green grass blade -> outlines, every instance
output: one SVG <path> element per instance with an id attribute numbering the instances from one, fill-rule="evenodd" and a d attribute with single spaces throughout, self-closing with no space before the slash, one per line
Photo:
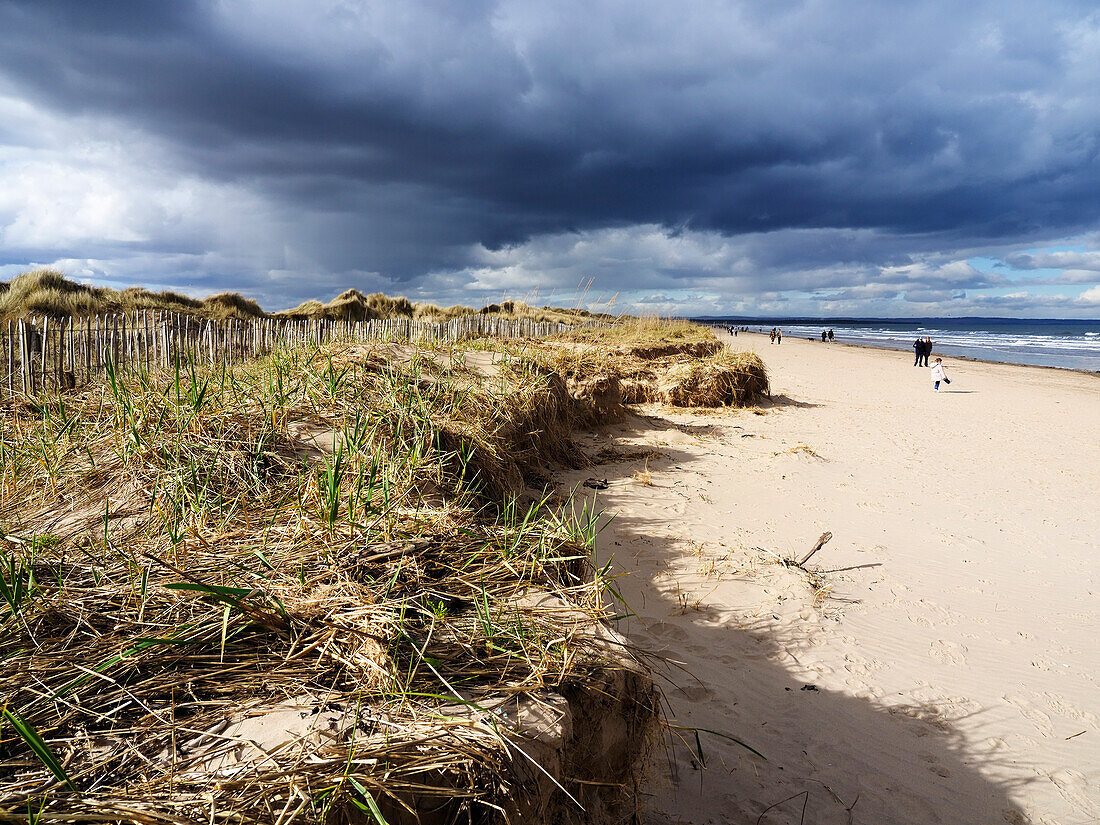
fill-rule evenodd
<path id="1" fill-rule="evenodd" d="M 34 728 L 15 711 L 5 707 L 1 713 L 10 723 L 39 759 L 59 781 L 63 782 L 72 792 L 77 793 L 78 789 L 67 774 L 51 749 Z"/>
<path id="2" fill-rule="evenodd" d="M 390 825 L 381 812 L 372 794 L 360 783 L 353 776 L 347 776 L 348 780 L 360 795 L 366 804 L 366 808 L 374 820 L 377 825 Z"/>
<path id="3" fill-rule="evenodd" d="M 175 590 L 184 590 L 202 592 L 217 597 L 241 598 L 252 594 L 256 591 L 251 588 L 244 588 L 202 584 L 191 582 L 176 582 L 163 585 L 166 589 Z"/>

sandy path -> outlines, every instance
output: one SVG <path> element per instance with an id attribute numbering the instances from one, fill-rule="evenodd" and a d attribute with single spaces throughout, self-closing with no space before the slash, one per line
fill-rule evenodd
<path id="1" fill-rule="evenodd" d="M 774 399 L 761 416 L 748 411 L 701 414 L 664 411 L 592 435 L 592 447 L 654 448 L 664 455 L 648 461 L 652 484 L 634 476 L 643 461 L 605 465 L 596 471 L 612 482 L 597 498 L 615 519 L 599 538 L 603 556 L 613 555 L 623 593 L 635 615 L 619 623 L 626 635 L 683 665 L 666 669 L 670 716 L 679 724 L 735 736 L 768 757 L 766 762 L 717 734 L 683 732 L 685 744 L 658 754 L 645 821 L 652 823 L 799 823 L 835 823 L 1094 823 L 1100 821 L 1100 507 L 1100 377 L 1052 370 L 947 360 L 951 390 L 933 395 L 927 369 L 911 367 L 912 355 L 786 339 L 779 347 L 745 334 L 729 341 L 736 348 L 757 347 L 772 371 Z M 802 556 L 825 529 L 835 536 L 807 567 L 822 571 L 816 590 L 802 573 L 776 564 L 774 555 Z"/>

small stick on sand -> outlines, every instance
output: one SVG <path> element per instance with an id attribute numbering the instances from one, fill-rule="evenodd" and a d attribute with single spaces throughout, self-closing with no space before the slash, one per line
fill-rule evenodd
<path id="1" fill-rule="evenodd" d="M 804 566 L 811 557 L 827 543 L 831 539 L 833 534 L 827 530 L 819 538 L 809 553 L 804 556 L 798 563 L 798 566 Z"/>

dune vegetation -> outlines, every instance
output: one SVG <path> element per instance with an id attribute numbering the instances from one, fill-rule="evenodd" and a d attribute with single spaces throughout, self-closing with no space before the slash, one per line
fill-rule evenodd
<path id="1" fill-rule="evenodd" d="M 76 283 L 55 270 L 35 269 L 18 275 L 9 282 L 0 282 L 0 320 L 39 315 L 58 317 L 79 317 L 142 310 L 164 310 L 217 319 L 259 317 L 265 314 L 256 302 L 234 293 L 221 293 L 199 300 L 170 291 L 154 292 L 135 287 L 119 290 Z"/>
<path id="2" fill-rule="evenodd" d="M 586 505 L 541 491 L 551 463 L 569 466 L 585 461 L 568 433 L 595 413 L 533 359 L 477 347 L 436 350 L 348 344 L 285 349 L 256 361 L 109 377 L 104 385 L 10 408 L 0 423 L 0 681 L 5 687 L 0 734 L 0 814 L 6 821 L 281 822 L 389 821 L 572 821 L 616 805 L 642 761 L 657 713 L 656 696 L 644 669 L 603 625 L 613 598 L 593 559 L 597 515 Z M 600 743 L 607 721 L 630 757 L 609 762 Z"/>
<path id="3" fill-rule="evenodd" d="M 579 394 L 602 398 L 604 405 L 656 402 L 674 406 L 693 407 L 749 406 L 771 392 L 766 365 L 755 352 L 734 352 L 724 348 L 710 329 L 684 321 L 653 318 L 623 319 L 613 325 L 581 326 L 528 345 L 546 367 L 562 375 Z"/>
<path id="4" fill-rule="evenodd" d="M 594 314 L 582 309 L 536 308 L 519 301 L 506 301 L 478 309 L 460 304 L 447 307 L 376 293 L 367 295 L 355 289 L 348 289 L 330 301 L 309 300 L 290 310 L 267 313 L 256 301 L 228 291 L 197 300 L 170 290 L 155 292 L 136 287 L 119 290 L 76 283 L 54 269 L 36 269 L 18 275 L 9 282 L 0 282 L 0 320 L 39 315 L 55 317 L 78 317 L 128 312 L 136 310 L 163 310 L 212 319 L 272 317 L 299 320 L 366 321 L 393 318 L 439 321 L 479 313 L 514 319 L 576 323 L 592 318 L 611 319 L 610 315 Z"/>
<path id="5" fill-rule="evenodd" d="M 553 485 L 553 470 L 587 465 L 572 431 L 619 417 L 626 401 L 694 405 L 749 404 L 769 387 L 759 358 L 723 351 L 710 331 L 683 322 L 631 319 L 576 328 L 545 340 L 480 338 L 451 344 L 333 341 L 280 345 L 269 354 L 229 362 L 144 362 L 120 372 L 108 360 L 104 380 L 9 398 L 0 421 L 0 733 L 0 820 L 20 822 L 281 823 L 593 822 L 629 815 L 633 790 L 660 721 L 659 696 L 645 664 L 611 628 L 616 589 L 594 557 L 601 516 L 594 501 Z M 3 312 L 99 312 L 152 306 L 218 318 L 263 313 L 255 304 L 231 293 L 205 299 L 81 286 L 41 269 L 18 277 L 0 291 Z M 350 291 L 330 303 L 296 309 L 309 318 L 436 317 L 409 300 Z M 591 319 L 590 314 L 504 302 L 482 312 L 532 320 Z"/>

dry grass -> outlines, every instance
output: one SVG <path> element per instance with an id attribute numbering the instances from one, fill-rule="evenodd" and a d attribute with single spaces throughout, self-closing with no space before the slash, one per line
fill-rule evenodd
<path id="1" fill-rule="evenodd" d="M 603 313 L 594 313 L 587 310 L 578 308 L 570 309 L 545 306 L 540 308 L 532 307 L 521 301 L 508 300 L 497 304 L 490 304 L 479 310 L 483 314 L 492 314 L 511 319 L 525 319 L 537 322 L 559 322 L 569 324 L 579 324 L 589 320 L 600 320 L 609 321 L 614 320 L 613 316 Z"/>
<path id="2" fill-rule="evenodd" d="M 46 269 L 36 269 L 17 276 L 10 282 L 0 284 L 0 318 L 14 318 L 37 314 L 57 317 L 94 315 L 145 309 L 166 310 L 213 318 L 245 318 L 263 316 L 263 311 L 256 302 L 234 293 L 224 293 L 198 300 L 169 291 L 153 292 L 134 287 L 120 291 L 73 282 L 57 271 Z"/>
<path id="3" fill-rule="evenodd" d="M 556 336 L 555 340 L 565 343 L 586 344 L 614 354 L 631 356 L 645 360 L 674 355 L 702 356 L 718 352 L 723 348 L 712 331 L 708 328 L 680 320 L 667 320 L 652 317 L 648 318 L 626 318 L 611 326 L 591 327 L 579 327 Z"/>
<path id="4" fill-rule="evenodd" d="M 454 305 L 447 307 L 441 307 L 431 303 L 419 302 L 415 304 L 414 318 L 421 320 L 442 321 L 465 316 L 473 312 L 472 308 L 462 305 Z"/>
<path id="5" fill-rule="evenodd" d="M 416 303 L 404 297 L 393 297 L 378 293 L 367 295 L 355 289 L 349 289 L 327 303 L 311 299 L 290 310 L 269 314 L 254 301 L 235 293 L 221 293 L 200 300 L 169 291 L 153 292 L 138 287 L 116 290 L 76 283 L 55 270 L 37 269 L 17 275 L 11 282 L 0 282 L 0 319 L 42 315 L 57 317 L 119 313 L 134 310 L 164 310 L 211 318 L 248 318 L 269 316 L 299 320 L 323 319 L 349 321 L 364 321 L 395 318 L 441 321 L 478 313 L 474 307 L 455 305 L 445 308 L 429 303 Z M 482 307 L 480 313 L 499 315 L 506 318 L 579 324 L 594 318 L 607 319 L 611 316 L 590 313 L 580 309 L 534 308 L 516 300 Z"/>
<path id="6" fill-rule="evenodd" d="M 417 805 L 435 806 L 456 820 L 491 821 L 523 794 L 514 761 L 524 741 L 482 705 L 509 697 L 537 701 L 550 690 L 575 695 L 621 664 L 583 628 L 599 628 L 605 597 L 602 580 L 589 565 L 597 518 L 576 521 L 571 504 L 520 506 L 511 494 L 550 457 L 569 459 L 568 425 L 577 411 L 560 378 L 528 362 L 511 363 L 491 385 L 452 367 L 451 354 L 410 351 L 402 361 L 386 353 L 337 347 L 283 350 L 244 366 L 120 377 L 82 394 L 9 408 L 0 425 L 0 684 L 4 684 L 4 716 L 0 724 L 0 820 L 29 822 L 262 823 L 411 820 Z M 251 718 L 280 713 L 304 705 L 301 738 L 257 751 L 232 733 Z M 571 612 L 531 606 L 531 593 L 550 593 Z M 652 692 L 637 694 L 639 720 L 653 718 Z M 583 784 L 569 787 L 578 798 L 600 790 Z"/>
<path id="7" fill-rule="evenodd" d="M 293 320 L 312 320 L 321 319 L 351 321 L 365 321 L 390 318 L 430 317 L 418 312 L 419 306 L 404 297 L 390 297 L 380 293 L 366 295 L 355 289 L 348 289 L 326 304 L 316 300 L 309 300 L 293 309 L 275 313 L 277 317 L 289 318 Z M 470 314 L 474 310 L 463 307 L 461 314 Z"/>
<path id="8" fill-rule="evenodd" d="M 723 351 L 716 354 L 674 366 L 658 379 L 656 396 L 662 403 L 686 407 L 748 406 L 771 390 L 766 368 L 759 356 L 752 352 L 739 352 Z"/>
<path id="9" fill-rule="evenodd" d="M 601 386 L 616 384 L 614 393 L 623 404 L 658 403 L 688 407 L 751 406 L 771 390 L 766 368 L 757 354 L 750 352 L 733 352 L 723 348 L 710 329 L 681 322 L 646 319 L 629 321 L 609 327 L 579 327 L 543 342 L 525 344 L 525 349 L 542 363 L 566 378 L 571 390 L 598 382 Z M 609 386 L 603 391 L 613 394 Z"/>
<path id="10" fill-rule="evenodd" d="M 778 456 L 786 454 L 795 455 L 806 455 L 818 459 L 823 458 L 815 450 L 808 446 L 803 444 L 799 444 L 794 447 L 781 451 L 773 452 L 773 456 Z"/>

